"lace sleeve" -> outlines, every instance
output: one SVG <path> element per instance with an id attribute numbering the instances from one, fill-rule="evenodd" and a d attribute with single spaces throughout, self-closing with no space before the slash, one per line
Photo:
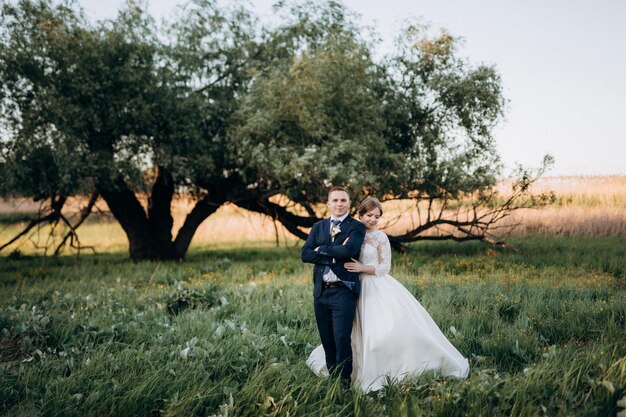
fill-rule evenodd
<path id="1" fill-rule="evenodd" d="M 375 267 L 376 276 L 383 276 L 388 274 L 390 270 L 391 266 L 391 250 L 389 240 L 387 236 L 384 232 L 379 232 L 376 237 L 378 241 L 377 249 L 378 251 L 378 263 Z"/>

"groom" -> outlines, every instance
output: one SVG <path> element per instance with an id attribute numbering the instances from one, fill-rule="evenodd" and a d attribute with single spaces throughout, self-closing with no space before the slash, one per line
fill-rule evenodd
<path id="1" fill-rule="evenodd" d="M 348 215 L 350 200 L 347 190 L 336 185 L 329 190 L 327 205 L 332 218 L 315 223 L 302 249 L 302 262 L 314 263 L 313 282 L 314 309 L 318 329 L 326 357 L 326 363 L 329 373 L 340 375 L 344 384 L 349 385 L 352 365 L 351 331 L 356 308 L 356 303 L 360 290 L 360 282 L 358 273 L 348 272 L 343 265 L 353 258 L 358 258 L 365 235 L 365 226 Z"/>

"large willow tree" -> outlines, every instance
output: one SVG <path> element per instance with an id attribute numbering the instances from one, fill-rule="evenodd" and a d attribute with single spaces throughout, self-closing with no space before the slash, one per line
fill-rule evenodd
<path id="1" fill-rule="evenodd" d="M 473 66 L 457 56 L 458 40 L 444 31 L 431 37 L 425 27 L 409 26 L 398 36 L 396 53 L 376 63 L 372 58 L 371 46 L 358 37 L 348 22 L 342 21 L 319 42 L 306 44 L 292 59 L 255 80 L 234 116 L 228 143 L 242 168 L 242 178 L 249 178 L 253 187 L 264 191 L 261 197 L 235 202 L 242 207 L 267 214 L 280 221 L 294 235 L 306 239 L 306 229 L 323 216 L 327 187 L 332 184 L 348 185 L 355 202 L 367 195 L 377 195 L 381 201 L 409 200 L 418 219 L 402 232 L 389 238 L 398 249 L 403 243 L 419 240 L 485 240 L 496 242 L 492 233 L 513 210 L 540 205 L 549 200 L 550 194 L 532 195 L 528 189 L 551 162 L 548 156 L 537 170 L 518 168 L 510 193 L 501 197 L 494 189 L 503 171 L 491 132 L 502 117 L 505 103 L 499 75 L 492 66 Z M 287 195 L 288 202 L 274 198 L 276 194 Z"/>
<path id="2" fill-rule="evenodd" d="M 2 42 L 0 54 L 0 85 L 4 133 L 1 160 L 3 193 L 30 197 L 49 202 L 44 215 L 32 220 L 23 233 L 43 221 L 64 222 L 71 227 L 70 238 L 75 237 L 75 227 L 61 213 L 67 197 L 76 194 L 92 194 L 84 214 L 88 214 L 96 198 L 103 198 L 128 237 L 131 257 L 135 259 L 179 259 L 184 257 L 196 229 L 206 218 L 239 193 L 240 181 L 229 174 L 232 169 L 224 144 L 229 119 L 252 74 L 248 67 L 257 62 L 250 54 L 260 49 L 253 41 L 255 24 L 242 9 L 218 10 L 203 2 L 189 6 L 178 22 L 169 27 L 157 28 L 152 19 L 131 1 L 115 20 L 90 24 L 70 3 L 59 5 L 47 0 L 35 1 L 23 0 L 2 8 Z M 193 194 L 197 203 L 176 235 L 172 236 L 171 201 L 177 190 Z M 143 195 L 147 196 L 147 210 L 140 202 Z"/>
<path id="3" fill-rule="evenodd" d="M 491 132 L 501 117 L 504 103 L 499 76 L 491 66 L 472 66 L 457 56 L 457 41 L 445 32 L 431 37 L 421 28 L 410 27 L 399 36 L 397 53 L 377 61 L 372 56 L 373 43 L 364 40 L 349 13 L 339 4 L 283 6 L 281 25 L 266 28 L 243 8 L 224 8 L 207 1 L 196 1 L 183 8 L 177 20 L 160 27 L 131 1 L 115 20 L 89 23 L 71 3 L 23 0 L 3 6 L 0 39 L 0 98 L 1 114 L 0 192 L 48 202 L 40 216 L 31 220 L 19 237 L 41 222 L 65 223 L 70 230 L 57 249 L 77 237 L 76 231 L 98 198 L 103 198 L 127 235 L 132 259 L 183 259 L 198 225 L 226 202 L 272 216 L 295 235 L 304 238 L 308 227 L 325 214 L 319 208 L 331 183 L 349 186 L 355 200 L 372 193 L 384 200 L 412 200 L 417 211 L 427 203 L 426 219 L 391 240 L 396 244 L 421 239 L 486 239 L 498 222 L 516 208 L 541 202 L 527 193 L 535 176 L 521 169 L 510 196 L 498 198 L 493 190 L 501 169 Z M 172 230 L 171 202 L 176 193 L 194 196 L 196 203 L 174 237 Z M 66 200 L 72 195 L 91 195 L 79 221 L 72 224 L 62 213 Z M 450 203 L 462 201 L 453 212 Z M 147 209 L 140 203 L 147 196 Z"/>

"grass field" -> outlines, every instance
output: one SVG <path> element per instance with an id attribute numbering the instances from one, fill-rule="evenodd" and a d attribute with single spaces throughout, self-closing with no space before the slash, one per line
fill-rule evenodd
<path id="1" fill-rule="evenodd" d="M 195 246 L 185 263 L 131 263 L 124 251 L 74 257 L 17 256 L 0 258 L 0 413 L 9 416 L 129 416 L 544 416 L 615 416 L 626 404 L 626 236 L 556 237 L 519 237 L 510 241 L 516 250 L 493 249 L 482 244 L 422 243 L 413 245 L 407 253 L 395 255 L 392 272 L 421 302 L 457 348 L 470 359 L 471 370 L 468 380 L 442 380 L 431 374 L 366 395 L 341 390 L 336 380 L 316 378 L 303 362 L 319 340 L 312 313 L 311 267 L 300 262 L 298 248 L 219 249 Z"/>
<path id="2" fill-rule="evenodd" d="M 82 252 L 80 256 L 44 257 L 40 246 L 62 238 L 60 231 L 50 235 L 46 229 L 4 250 L 0 259 L 0 415 L 15 416 L 375 416 L 626 416 L 626 176 L 608 177 L 556 177 L 539 180 L 534 191 L 554 190 L 557 201 L 547 209 L 518 211 L 506 221 L 522 223 L 508 239 L 511 248 L 495 248 L 478 243 L 415 243 L 403 254 L 394 254 L 392 274 L 418 298 L 454 345 L 470 360 L 471 371 L 468 380 L 441 379 L 431 374 L 366 395 L 341 390 L 336 380 L 315 378 L 303 362 L 319 341 L 312 311 L 311 267 L 300 262 L 299 242 L 267 218 L 226 205 L 201 225 L 192 243 L 188 259 L 182 263 L 134 263 L 128 260 L 127 243 L 121 227 L 105 214 L 92 217 L 78 231 L 83 244 L 93 246 L 97 253 Z M 24 225 L 15 221 L 37 208 L 26 201 L 0 202 L 0 243 L 7 240 Z M 173 208 L 176 231 L 191 205 L 178 199 Z M 499 186 L 504 195 L 510 185 L 504 180 Z M 387 207 L 389 214 L 400 207 Z"/>

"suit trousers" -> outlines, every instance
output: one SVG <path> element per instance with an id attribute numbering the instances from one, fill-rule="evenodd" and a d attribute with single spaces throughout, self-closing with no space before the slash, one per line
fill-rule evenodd
<path id="1" fill-rule="evenodd" d="M 353 321 L 355 316 L 357 297 L 346 287 L 340 287 L 323 289 L 320 295 L 314 298 L 314 309 L 317 325 L 326 356 L 326 364 L 330 374 L 340 375 L 343 381 L 349 383 L 352 370 L 352 355 L 351 336 Z"/>

